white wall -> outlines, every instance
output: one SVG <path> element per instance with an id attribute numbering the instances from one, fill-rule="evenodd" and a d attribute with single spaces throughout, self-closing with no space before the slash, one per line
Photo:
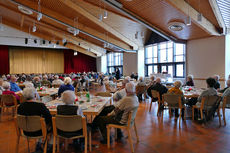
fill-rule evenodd
<path id="1" fill-rule="evenodd" d="M 139 76 L 143 76 L 144 78 L 145 75 L 144 70 L 145 70 L 144 55 L 144 48 L 140 48 L 138 51 L 137 55 L 138 55 L 137 59 L 138 57 L 138 74 Z"/>
<path id="2" fill-rule="evenodd" d="M 124 52 L 123 57 L 123 75 L 126 76 L 130 76 L 132 72 L 137 73 L 137 53 L 130 53 Z"/>
<path id="3" fill-rule="evenodd" d="M 230 34 L 228 34 L 225 38 L 225 47 L 226 45 L 225 52 L 225 79 L 228 79 L 228 75 L 230 75 Z"/>
<path id="4" fill-rule="evenodd" d="M 201 39 L 193 40 L 187 42 L 187 74 L 192 74 L 194 77 L 195 82 L 195 86 L 200 87 L 206 87 L 206 85 L 205 80 L 195 80 L 198 79 L 205 79 L 216 74 L 220 75 L 220 79 L 225 79 L 225 36 L 220 36 L 222 37 L 213 37 Z M 225 87 L 225 82 L 221 80 L 221 87 Z"/>
<path id="5" fill-rule="evenodd" d="M 107 71 L 107 60 L 106 55 L 104 55 L 100 57 L 97 57 L 96 61 L 97 67 L 97 72 L 101 72 L 106 73 Z"/>

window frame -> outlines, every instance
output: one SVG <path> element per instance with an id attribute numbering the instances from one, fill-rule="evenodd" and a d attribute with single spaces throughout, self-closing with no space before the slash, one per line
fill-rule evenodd
<path id="1" fill-rule="evenodd" d="M 122 76 L 123 74 L 123 53 L 117 52 L 119 53 L 110 52 L 112 53 L 107 53 L 107 72 L 113 74 L 115 72 L 116 68 L 119 68 Z M 110 72 L 110 68 L 114 68 L 114 72 Z M 118 58 L 118 64 L 116 64 L 116 58 Z M 110 59 L 110 56 L 112 60 L 110 61 L 109 57 Z"/>

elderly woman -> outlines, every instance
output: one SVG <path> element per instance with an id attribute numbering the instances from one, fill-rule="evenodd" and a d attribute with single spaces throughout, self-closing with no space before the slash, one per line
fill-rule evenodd
<path id="1" fill-rule="evenodd" d="M 49 76 L 45 75 L 43 77 L 43 81 L 42 79 L 41 84 L 42 86 L 51 87 L 51 83 L 48 79 L 48 77 Z"/>
<path id="2" fill-rule="evenodd" d="M 4 90 L 2 93 L 2 95 L 12 95 L 16 97 L 18 104 L 20 101 L 20 97 L 19 96 L 15 94 L 15 92 L 10 90 L 11 88 L 11 87 L 10 83 L 5 81 L 6 82 L 3 82 L 2 86 Z M 13 105 L 14 105 L 14 103 L 10 104 L 6 104 L 10 106 Z"/>
<path id="3" fill-rule="evenodd" d="M 142 101 L 142 94 L 144 94 L 146 90 L 146 83 L 144 82 L 144 78 L 141 76 L 139 79 L 138 83 L 136 87 L 136 92 L 139 102 Z"/>
<path id="4" fill-rule="evenodd" d="M 61 95 L 64 91 L 69 90 L 74 91 L 74 88 L 72 84 L 72 81 L 70 77 L 66 77 L 64 80 L 64 84 L 61 85 L 58 91 L 58 96 L 61 97 Z"/>
<path id="5" fill-rule="evenodd" d="M 15 75 L 12 75 L 10 81 L 11 79 L 10 83 L 11 89 L 10 90 L 14 92 L 16 92 L 21 91 L 21 90 L 17 84 L 17 82 L 16 84 L 17 79 Z"/>
<path id="6" fill-rule="evenodd" d="M 61 79 L 60 80 L 58 75 L 57 75 L 54 76 L 54 81 L 53 79 L 52 85 L 62 85 L 64 83 Z"/>
<path id="7" fill-rule="evenodd" d="M 193 77 L 192 75 L 188 75 L 187 77 L 187 81 L 185 85 L 186 86 L 194 86 Z"/>
<path id="8" fill-rule="evenodd" d="M 181 95 L 182 101 L 182 105 L 185 101 L 183 93 L 182 89 L 181 91 L 180 89 L 182 85 L 182 82 L 180 81 L 175 81 L 174 83 L 174 87 L 173 87 L 167 91 L 169 92 L 167 93 L 172 93 L 177 95 Z M 175 109 L 175 116 L 178 117 L 179 116 L 178 111 L 178 109 Z M 182 119 L 184 116 L 184 110 L 182 110 Z"/>
<path id="9" fill-rule="evenodd" d="M 34 76 L 33 83 L 35 88 L 41 87 L 41 84 L 40 77 L 36 76 L 35 78 Z"/>

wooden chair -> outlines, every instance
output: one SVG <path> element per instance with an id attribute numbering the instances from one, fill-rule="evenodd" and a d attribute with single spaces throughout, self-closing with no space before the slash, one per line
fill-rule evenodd
<path id="1" fill-rule="evenodd" d="M 78 96 L 86 95 L 88 92 L 75 92 L 75 95 Z"/>
<path id="2" fill-rule="evenodd" d="M 152 97 L 151 100 L 149 112 L 151 112 L 152 104 L 154 101 L 155 103 L 154 98 L 155 98 L 159 99 L 155 102 L 158 102 L 158 107 L 157 116 L 159 113 L 160 108 L 162 101 L 161 103 L 160 93 L 159 92 L 155 90 L 151 90 Z"/>
<path id="3" fill-rule="evenodd" d="M 223 98 L 223 102 L 220 103 L 219 109 L 221 109 L 222 107 L 223 118 L 225 127 L 226 125 L 225 112 L 226 107 L 228 109 L 230 109 L 230 96 L 226 96 Z M 217 110 L 219 111 L 221 110 Z"/>
<path id="4" fill-rule="evenodd" d="M 5 109 L 12 108 L 12 115 L 14 118 L 15 113 L 16 115 L 17 109 L 18 104 L 15 96 L 11 95 L 2 95 L 1 99 L 1 103 L 2 111 L 1 113 L 3 113 Z"/>
<path id="5" fill-rule="evenodd" d="M 133 153 L 134 151 L 133 144 L 132 140 L 131 131 L 132 126 L 134 126 L 135 133 L 137 138 L 137 142 L 139 142 L 139 137 L 137 131 L 136 125 L 135 123 L 135 119 L 138 108 L 137 106 L 136 108 L 132 109 L 134 110 L 129 112 L 127 125 L 122 125 L 112 124 L 108 124 L 107 127 L 107 147 L 110 148 L 110 129 L 112 128 L 116 128 L 123 129 L 127 130 L 128 134 L 128 139 L 130 144 L 131 150 Z"/>
<path id="6" fill-rule="evenodd" d="M 200 111 L 201 120 L 205 119 L 204 118 L 203 115 L 203 111 L 206 111 L 207 114 L 209 109 L 210 110 L 218 99 L 219 98 L 221 97 L 218 96 L 206 96 L 202 98 L 200 105 L 194 105 L 192 108 L 192 118 L 194 121 L 194 110 L 197 109 Z M 221 109 L 217 109 L 217 111 L 219 119 L 219 124 L 221 127 L 221 119 L 219 110 Z"/>
<path id="7" fill-rule="evenodd" d="M 147 86 L 146 85 L 142 86 L 138 85 L 136 87 L 136 94 L 138 95 L 142 94 L 141 95 L 145 94 L 147 90 Z M 145 95 L 144 97 L 144 101 L 146 99 Z"/>
<path id="8" fill-rule="evenodd" d="M 20 138 L 22 136 L 26 138 L 27 140 L 28 146 L 29 148 L 29 139 L 38 139 L 42 138 L 42 139 L 44 143 L 44 149 L 43 147 L 44 153 L 48 152 L 47 151 L 47 132 L 45 120 L 39 116 L 29 116 L 17 115 L 14 119 L 14 121 L 16 129 L 17 136 L 16 149 L 16 153 L 18 153 Z M 40 130 L 42 131 L 42 135 L 38 136 L 28 136 L 23 133 L 23 131 L 29 132 L 33 132 L 38 131 Z"/>
<path id="9" fill-rule="evenodd" d="M 59 152 L 59 138 L 63 138 L 63 139 L 67 140 L 70 139 L 85 138 L 85 153 L 87 153 L 87 133 L 86 118 L 78 115 L 57 115 L 57 116 L 52 118 L 53 130 L 53 137 L 54 135 L 53 142 L 53 153 L 55 153 L 56 139 L 57 141 L 57 152 Z M 82 129 L 83 131 L 82 135 L 75 135 L 71 137 L 66 137 L 62 135 L 59 134 L 58 130 L 60 130 L 66 132 L 72 132 L 77 131 Z M 89 149 L 91 152 L 91 133 L 89 130 Z M 68 145 L 67 141 L 66 141 L 65 150 L 68 150 Z"/>
<path id="10" fill-rule="evenodd" d="M 162 101 L 163 103 L 167 103 L 168 108 L 169 110 L 170 116 L 171 118 L 171 110 L 172 108 L 176 108 L 180 110 L 179 117 L 179 128 L 181 124 L 182 110 L 183 109 L 185 109 L 185 107 L 182 103 L 182 96 L 180 95 L 169 93 L 165 93 L 167 94 L 163 94 L 162 97 Z M 163 112 L 162 115 L 163 117 Z"/>

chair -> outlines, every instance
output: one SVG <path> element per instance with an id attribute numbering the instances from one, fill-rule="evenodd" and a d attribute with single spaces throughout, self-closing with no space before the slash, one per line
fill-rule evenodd
<path id="1" fill-rule="evenodd" d="M 145 94 L 147 90 L 147 86 L 146 85 L 142 86 L 138 85 L 136 87 L 136 94 L 139 95 Z M 144 97 L 144 101 L 145 99 L 147 97 Z"/>
<path id="2" fill-rule="evenodd" d="M 162 97 L 162 102 L 165 103 L 163 102 L 167 103 L 167 105 L 169 109 L 170 116 L 171 118 L 171 109 L 174 108 L 180 109 L 179 118 L 179 126 L 180 128 L 182 113 L 182 109 L 185 109 L 185 107 L 182 103 L 182 96 L 180 95 L 175 94 L 171 93 L 165 93 L 167 94 L 163 94 Z"/>
<path id="3" fill-rule="evenodd" d="M 159 113 L 161 102 L 160 93 L 159 92 L 155 90 L 151 90 L 152 97 L 151 100 L 149 112 L 151 112 L 152 104 L 154 101 L 155 103 L 154 98 L 155 98 L 159 99 L 157 100 L 158 104 L 158 107 L 157 116 Z"/>
<path id="4" fill-rule="evenodd" d="M 228 108 L 229 110 L 230 106 L 230 96 L 226 96 L 223 98 L 223 102 L 220 103 L 220 105 L 219 109 L 222 108 L 223 115 L 224 125 L 226 126 L 225 112 L 225 109 Z"/>
<path id="5" fill-rule="evenodd" d="M 29 148 L 29 139 L 38 139 L 42 138 L 42 139 L 45 144 L 43 149 L 45 153 L 47 152 L 47 132 L 45 120 L 39 116 L 29 116 L 17 115 L 14 119 L 14 121 L 16 129 L 17 136 L 16 149 L 16 153 L 18 153 L 20 138 L 22 136 L 26 138 L 27 140 L 28 146 Z M 29 132 L 33 132 L 38 131 L 40 130 L 42 131 L 42 135 L 38 136 L 28 136 L 23 133 L 23 131 Z"/>
<path id="6" fill-rule="evenodd" d="M 95 96 L 108 97 L 112 97 L 112 94 L 109 92 L 99 92 L 95 94 Z"/>
<path id="7" fill-rule="evenodd" d="M 12 115 L 14 118 L 14 114 L 15 115 L 17 110 L 17 106 L 18 104 L 15 96 L 11 95 L 2 95 L 1 100 L 2 114 L 5 108 L 7 108 L 5 109 L 12 108 Z M 12 104 L 14 105 L 11 105 Z"/>
<path id="8" fill-rule="evenodd" d="M 130 145 L 132 153 L 133 152 L 134 152 L 133 144 L 132 140 L 131 131 L 132 126 L 134 126 L 135 133 L 137 138 L 137 142 L 139 142 L 139 137 L 137 131 L 136 125 L 135 123 L 135 119 L 138 108 L 139 107 L 135 107 L 132 111 L 129 112 L 127 125 L 122 125 L 112 124 L 108 124 L 107 127 L 107 147 L 110 148 L 110 129 L 113 128 L 126 129 L 128 132 L 128 138 Z"/>
<path id="9" fill-rule="evenodd" d="M 194 110 L 196 109 L 200 110 L 201 121 L 202 119 L 203 121 L 203 111 L 206 111 L 207 114 L 209 109 L 210 110 L 214 105 L 220 97 L 218 96 L 206 96 L 204 97 L 203 97 L 200 104 L 198 105 L 194 105 L 192 108 L 192 118 L 194 121 Z M 217 111 L 219 119 L 219 124 L 221 127 L 221 119 L 219 109 L 217 109 Z"/>
<path id="10" fill-rule="evenodd" d="M 75 92 L 75 95 L 78 96 L 86 95 L 88 92 Z"/>
<path id="11" fill-rule="evenodd" d="M 52 118 L 53 128 L 53 137 L 54 135 L 53 142 L 53 153 L 55 153 L 56 138 L 57 140 L 57 152 L 59 152 L 59 138 L 62 138 L 67 140 L 70 139 L 85 138 L 85 153 L 87 153 L 87 130 L 86 121 L 85 117 L 84 117 L 77 115 L 57 115 L 57 116 Z M 72 132 L 77 131 L 82 129 L 83 131 L 82 135 L 74 135 L 71 137 L 66 137 L 60 134 L 58 131 L 59 130 L 66 132 Z M 91 150 L 91 132 L 89 132 L 89 140 L 90 152 Z M 65 149 L 66 151 L 68 148 L 68 144 L 66 144 Z"/>

